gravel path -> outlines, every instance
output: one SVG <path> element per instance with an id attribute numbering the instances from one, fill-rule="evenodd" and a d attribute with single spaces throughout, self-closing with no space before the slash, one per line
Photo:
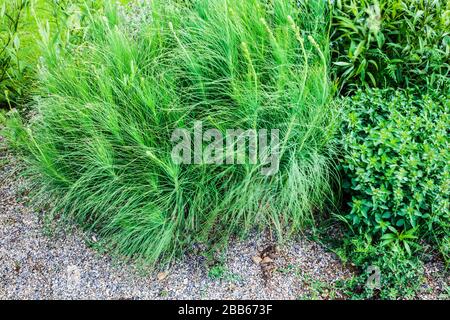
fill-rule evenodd
<path id="1" fill-rule="evenodd" d="M 97 252 L 88 245 L 88 236 L 77 230 L 60 230 L 50 236 L 31 206 L 25 205 L 27 198 L 21 190 L 24 184 L 22 180 L 17 178 L 17 173 L 4 151 L 2 156 L 0 135 L 0 299 L 292 299 L 305 298 L 324 299 L 345 297 L 332 287 L 336 280 L 352 277 L 351 271 L 343 267 L 334 255 L 327 252 L 318 244 L 304 239 L 286 245 L 275 253 L 266 237 L 256 236 L 248 241 L 233 241 L 219 264 L 208 266 L 208 261 L 201 255 L 186 256 L 183 260 L 176 263 L 166 272 L 147 271 Z M 435 262 L 427 266 L 426 274 L 431 291 L 421 298 L 434 298 L 440 295 L 448 278 L 442 278 L 442 264 Z"/>

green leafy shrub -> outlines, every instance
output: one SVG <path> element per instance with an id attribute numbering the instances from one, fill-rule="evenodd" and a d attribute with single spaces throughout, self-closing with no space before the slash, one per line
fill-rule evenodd
<path id="1" fill-rule="evenodd" d="M 102 9 L 102 1 L 88 0 L 7 0 L 0 5 L 0 107 L 20 108 L 27 104 L 34 91 L 38 68 L 38 60 L 41 54 L 40 40 L 42 36 L 47 43 L 51 42 L 54 47 L 80 43 L 83 39 L 87 10 Z"/>
<path id="2" fill-rule="evenodd" d="M 420 237 L 434 239 L 444 247 L 444 239 L 448 237 L 450 230 L 450 213 L 449 209 L 450 181 L 450 97 L 441 95 L 433 97 L 425 95 L 420 97 L 412 91 L 374 89 L 366 92 L 358 91 L 355 96 L 343 100 L 345 112 L 342 137 L 344 153 L 342 165 L 344 180 L 343 186 L 349 196 L 351 210 L 345 218 L 357 234 L 369 234 L 380 240 L 383 245 L 391 246 L 396 245 L 403 247 L 410 253 Z"/>
<path id="3" fill-rule="evenodd" d="M 352 91 L 359 87 L 419 87 L 422 91 L 429 88 L 442 89 L 449 88 L 450 70 L 450 3 L 446 0 L 427 1 L 419 0 L 335 0 L 333 6 L 332 37 L 332 60 L 334 64 L 339 87 L 345 92 Z"/>
<path id="4" fill-rule="evenodd" d="M 170 258 L 196 241 L 211 242 L 225 240 L 233 233 L 246 233 L 255 227 L 270 228 L 281 237 L 313 225 L 326 203 L 332 200 L 330 184 L 334 171 L 331 161 L 334 149 L 331 142 L 334 132 L 333 110 L 330 106 L 325 2 L 309 2 L 299 7 L 288 1 L 196 0 L 187 7 L 171 1 L 152 1 L 151 19 L 132 33 L 114 5 L 108 6 L 103 15 L 91 14 L 92 20 L 85 30 L 85 41 L 78 46 L 56 48 L 51 41 L 47 42 L 41 73 L 43 98 L 38 100 L 37 113 L 28 130 L 15 125 L 13 137 L 29 136 L 24 146 L 30 174 L 36 179 L 37 198 L 54 198 L 54 211 L 97 233 L 103 247 L 127 256 L 142 258 L 149 262 Z M 280 129 L 280 161 L 278 174 L 267 176 L 260 174 L 261 164 L 207 165 L 175 164 L 171 158 L 171 135 L 177 127 L 191 131 L 196 120 L 202 120 L 203 126 L 223 132 L 228 129 Z"/>
<path id="5" fill-rule="evenodd" d="M 14 0 L 10 2 L 4 2 L 0 8 L 0 106 L 7 104 L 11 106 L 23 93 L 24 87 L 30 82 L 26 72 L 28 65 L 21 55 L 21 49 L 22 47 L 19 29 L 22 25 L 23 16 L 27 13 L 30 1 L 26 0 Z"/>
<path id="6" fill-rule="evenodd" d="M 418 257 L 411 257 L 399 245 L 394 245 L 391 250 L 387 250 L 384 246 L 374 243 L 372 237 L 362 236 L 358 236 L 350 239 L 346 239 L 344 246 L 337 253 L 345 261 L 351 260 L 354 265 L 360 268 L 361 272 L 352 278 L 341 283 L 341 287 L 350 298 L 357 299 L 393 299 L 404 298 L 411 299 L 415 298 L 422 289 L 422 285 L 425 281 L 423 263 Z"/>

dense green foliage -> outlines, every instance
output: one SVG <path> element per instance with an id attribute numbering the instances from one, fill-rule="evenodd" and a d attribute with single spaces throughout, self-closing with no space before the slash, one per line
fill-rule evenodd
<path id="1" fill-rule="evenodd" d="M 449 88 L 450 70 L 450 3 L 446 0 L 427 1 L 419 0 L 336 0 L 333 8 L 332 31 L 331 39 L 333 43 L 332 58 L 337 74 L 338 86 L 346 92 L 365 87 L 419 87 L 423 90 L 435 89 L 442 90 Z"/>
<path id="2" fill-rule="evenodd" d="M 383 299 L 412 299 L 416 297 L 418 291 L 422 291 L 422 286 L 424 282 L 423 269 L 423 262 L 416 256 L 411 256 L 399 245 L 395 244 L 388 250 L 380 244 L 376 244 L 370 237 L 361 236 L 346 239 L 342 247 L 337 252 L 344 261 L 350 261 L 362 270 L 360 274 L 355 276 L 343 284 L 344 291 L 353 299 L 368 299 L 372 298 Z M 379 278 L 371 277 L 378 272 Z"/>
<path id="3" fill-rule="evenodd" d="M 28 65 L 20 54 L 21 44 L 19 33 L 23 18 L 28 8 L 29 4 L 29 0 L 16 0 L 9 2 L 4 2 L 0 8 L 0 105 L 11 104 L 11 100 L 14 103 L 23 92 L 25 86 L 30 83 L 26 73 Z"/>
<path id="4" fill-rule="evenodd" d="M 330 187 L 333 171 L 330 161 L 334 151 L 330 141 L 334 130 L 329 87 L 325 3 L 313 3 L 300 6 L 280 0 L 267 3 L 257 0 L 197 0 L 188 7 L 165 1 L 152 1 L 152 19 L 137 32 L 131 32 L 113 6 L 106 9 L 104 16 L 93 15 L 81 46 L 55 47 L 51 41 L 47 42 L 41 74 L 43 98 L 38 101 L 37 114 L 28 131 L 21 129 L 17 121 L 13 132 L 26 147 L 30 172 L 35 177 L 41 196 L 50 195 L 56 204 L 54 209 L 100 235 L 104 246 L 128 256 L 140 257 L 151 263 L 161 258 L 169 258 L 195 241 L 215 241 L 225 239 L 235 233 L 245 233 L 255 227 L 270 228 L 281 237 L 313 224 L 326 203 L 332 198 Z M 195 120 L 202 120 L 205 128 L 214 128 L 222 132 L 231 128 L 280 130 L 280 170 L 275 176 L 265 176 L 260 173 L 261 164 L 225 165 L 178 165 L 171 160 L 171 133 L 176 128 L 192 129 Z"/>
<path id="5" fill-rule="evenodd" d="M 0 111 L 0 123 L 10 147 L 22 153 L 37 201 L 51 202 L 50 215 L 62 216 L 97 234 L 99 248 L 148 262 L 168 261 L 195 243 L 221 244 L 234 234 L 244 235 L 254 228 L 271 229 L 280 240 L 308 227 L 314 228 L 324 212 L 344 222 L 344 237 L 335 251 L 346 262 L 350 262 L 364 271 L 346 284 L 354 298 L 413 298 L 421 288 L 424 248 L 430 246 L 433 254 L 439 251 L 448 264 L 450 252 L 450 2 L 443 0 L 337 0 L 333 1 L 237 0 L 169 0 L 133 1 L 127 8 L 111 1 L 79 0 L 12 0 L 0 5 L 0 105 L 20 108 L 34 96 L 29 122 L 14 112 Z M 177 164 L 171 159 L 173 129 L 183 128 L 192 133 L 195 121 L 202 121 L 204 129 L 215 129 L 224 135 L 227 129 L 280 129 L 280 171 L 271 176 L 261 175 L 262 164 Z M 366 286 L 368 267 L 377 267 L 381 273 L 381 290 Z M 226 270 L 221 264 L 209 270 L 212 278 L 222 278 Z M 344 203 L 342 208 L 333 205 L 342 197 Z"/>
<path id="6" fill-rule="evenodd" d="M 83 37 L 83 28 L 85 24 L 87 11 L 101 8 L 103 2 L 78 0 L 6 0 L 0 6 L 0 107 L 21 108 L 29 102 L 35 88 L 39 58 L 42 52 L 40 42 L 43 36 L 47 42 L 51 41 L 54 46 L 64 46 L 68 43 L 79 43 Z"/>
<path id="7" fill-rule="evenodd" d="M 334 81 L 341 95 L 353 97 L 337 98 L 342 107 L 342 124 L 337 139 L 341 141 L 341 155 L 339 166 L 341 171 L 344 206 L 339 216 L 348 228 L 341 248 L 337 249 L 341 257 L 352 262 L 364 271 L 370 266 L 376 266 L 382 274 L 381 290 L 373 290 L 365 284 L 368 275 L 364 272 L 351 283 L 355 297 L 374 297 L 383 298 L 414 297 L 420 289 L 422 271 L 420 258 L 424 253 L 425 243 L 431 243 L 433 252 L 439 251 L 448 264 L 450 253 L 450 209 L 449 198 L 450 190 L 449 153 L 450 119 L 450 3 L 446 1 L 396 0 L 336 0 L 332 6 L 331 37 L 331 55 Z"/>
<path id="8" fill-rule="evenodd" d="M 431 97 L 427 96 L 419 97 L 411 91 L 377 90 L 363 92 L 359 91 L 351 98 L 346 99 L 344 105 L 345 112 L 342 141 L 344 156 L 342 164 L 345 182 L 343 186 L 351 197 L 351 210 L 346 218 L 356 233 L 362 234 L 366 233 L 381 238 L 383 245 L 400 244 L 411 254 L 411 244 L 425 234 L 439 241 L 450 233 L 450 140 L 450 96 Z"/>

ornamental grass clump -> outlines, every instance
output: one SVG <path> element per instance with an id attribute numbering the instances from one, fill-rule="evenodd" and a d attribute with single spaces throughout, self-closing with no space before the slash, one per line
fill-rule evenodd
<path id="1" fill-rule="evenodd" d="M 96 233 L 102 247 L 129 257 L 141 258 L 147 262 L 167 261 L 196 242 L 221 243 L 232 235 L 244 235 L 255 228 L 270 229 L 282 239 L 313 224 L 332 200 L 331 186 L 334 174 L 332 159 L 334 151 L 331 141 L 334 129 L 334 112 L 330 105 L 330 89 L 328 75 L 328 43 L 326 31 L 326 4 L 322 1 L 298 5 L 293 1 L 276 0 L 269 2 L 257 0 L 196 0 L 187 5 L 169 1 L 152 1 L 150 18 L 132 32 L 114 5 L 106 6 L 104 14 L 93 14 L 84 31 L 85 39 L 81 44 L 56 47 L 50 41 L 44 42 L 45 54 L 40 74 L 42 98 L 38 100 L 35 118 L 28 129 L 15 134 L 23 140 L 30 173 L 36 183 L 36 197 L 53 198 L 53 211 Z M 279 142 L 270 148 L 278 150 L 276 168 L 271 174 L 262 174 L 263 162 L 228 163 L 224 161 L 215 163 L 180 163 L 173 160 L 173 132 L 178 129 L 195 137 L 195 123 L 224 135 L 231 129 L 254 130 L 258 132 L 277 130 Z M 202 139 L 200 151 L 210 144 Z"/>

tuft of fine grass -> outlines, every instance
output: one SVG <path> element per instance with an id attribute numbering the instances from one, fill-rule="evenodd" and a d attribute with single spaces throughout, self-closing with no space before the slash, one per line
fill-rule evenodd
<path id="1" fill-rule="evenodd" d="M 261 0 L 196 0 L 187 5 L 155 0 L 151 5 L 151 20 L 132 33 L 114 5 L 107 6 L 103 16 L 93 14 L 85 31 L 86 41 L 75 48 L 55 48 L 47 43 L 41 73 L 43 98 L 37 103 L 37 116 L 26 135 L 27 157 L 31 176 L 35 178 L 38 194 L 55 198 L 53 211 L 76 221 L 86 229 L 96 232 L 106 248 L 126 256 L 141 258 L 147 262 L 168 261 L 195 242 L 214 243 L 224 241 L 234 234 L 244 235 L 254 228 L 271 229 L 281 239 L 313 225 L 332 198 L 331 188 L 334 172 L 332 161 L 333 151 L 334 112 L 330 104 L 330 86 L 328 76 L 328 46 L 326 30 L 327 15 L 324 1 L 310 1 L 298 6 L 295 1 L 275 0 L 268 3 Z M 231 128 L 280 130 L 280 169 L 275 175 L 265 176 L 260 173 L 261 164 L 207 165 L 175 164 L 171 158 L 171 134 L 176 127 L 192 130 L 195 121 L 202 121 L 205 128 L 214 128 L 224 133 Z"/>

